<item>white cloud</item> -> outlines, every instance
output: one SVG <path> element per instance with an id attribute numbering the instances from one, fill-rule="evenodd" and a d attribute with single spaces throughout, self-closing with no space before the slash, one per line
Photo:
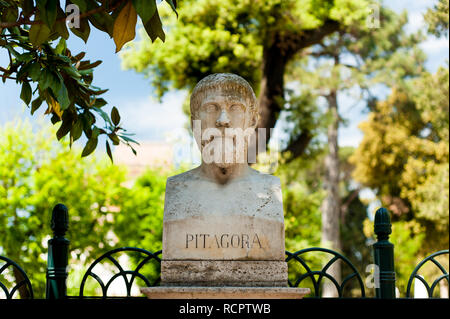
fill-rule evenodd
<path id="1" fill-rule="evenodd" d="M 147 97 L 127 100 L 117 103 L 120 107 L 121 117 L 123 120 L 123 125 L 127 130 L 136 134 L 136 139 L 141 140 L 164 140 L 166 135 L 178 130 L 184 126 L 187 120 L 182 111 L 182 104 L 185 96 L 185 92 L 176 92 L 167 94 L 160 104 L 149 96 Z"/>
<path id="2" fill-rule="evenodd" d="M 448 58 L 448 52 L 449 46 L 448 39 L 444 38 L 438 38 L 430 36 L 424 42 L 420 44 L 421 48 L 429 55 L 431 55 L 435 53 L 443 53 L 443 57 L 446 55 Z"/>

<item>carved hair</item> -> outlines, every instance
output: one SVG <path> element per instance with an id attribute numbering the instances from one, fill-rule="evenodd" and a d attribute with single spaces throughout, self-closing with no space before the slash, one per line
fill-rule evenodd
<path id="1" fill-rule="evenodd" d="M 196 112 L 200 106 L 202 101 L 206 98 L 208 91 L 217 90 L 231 91 L 239 93 L 247 102 L 246 106 L 250 109 L 252 116 L 257 115 L 258 107 L 256 97 L 252 88 L 246 80 L 239 75 L 228 73 L 215 73 L 207 76 L 198 82 L 193 91 L 190 98 L 190 106 L 191 116 L 194 120 Z"/>

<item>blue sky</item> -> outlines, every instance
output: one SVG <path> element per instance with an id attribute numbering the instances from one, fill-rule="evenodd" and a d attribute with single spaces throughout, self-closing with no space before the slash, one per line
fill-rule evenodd
<path id="1" fill-rule="evenodd" d="M 103 62 L 95 71 L 93 84 L 102 88 L 108 88 L 105 98 L 110 104 L 104 108 L 109 111 L 112 106 L 117 106 L 121 114 L 123 127 L 136 134 L 135 138 L 139 141 L 164 141 L 175 136 L 183 135 L 183 128 L 186 122 L 186 118 L 181 111 L 181 105 L 186 93 L 174 90 L 166 95 L 160 103 L 152 98 L 152 88 L 149 81 L 143 75 L 121 69 L 121 61 L 119 55 L 115 54 L 114 42 L 107 35 L 92 28 L 90 37 L 87 44 L 72 34 L 67 44 L 74 52 L 87 51 L 86 57 L 92 60 L 102 60 Z M 29 118 L 33 121 L 43 116 L 46 106 L 36 112 L 38 115 L 32 118 L 28 115 L 30 111 L 23 108 L 23 104 L 19 98 L 21 88 L 13 81 L 8 81 L 0 84 L 0 125 L 17 117 Z M 341 103 L 340 115 L 349 120 L 347 127 L 342 127 L 339 132 L 340 146 L 348 145 L 357 146 L 363 135 L 356 126 L 368 116 L 363 111 L 363 107 L 348 99 L 344 98 Z M 423 27 L 423 21 L 422 14 L 436 1 L 422 0 L 409 1 L 405 0 L 388 1 L 386 4 L 397 12 L 408 10 L 410 17 L 409 31 L 414 31 Z M 427 68 L 433 72 L 448 59 L 448 44 L 447 39 L 438 39 L 431 37 L 421 45 L 428 56 Z M 0 66 L 6 66 L 8 60 L 6 52 L 0 50 Z"/>

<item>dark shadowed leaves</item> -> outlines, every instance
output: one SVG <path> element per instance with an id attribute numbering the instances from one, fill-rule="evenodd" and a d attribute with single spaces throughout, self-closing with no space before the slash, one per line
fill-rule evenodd
<path id="1" fill-rule="evenodd" d="M 27 82 L 23 82 L 21 92 L 20 97 L 25 103 L 25 104 L 29 105 L 32 95 L 32 90 L 30 84 Z"/>
<path id="2" fill-rule="evenodd" d="M 113 163 L 113 158 L 110 146 L 108 141 L 106 141 L 106 147 L 107 153 L 109 157 L 110 158 L 112 163 Z"/>
<path id="3" fill-rule="evenodd" d="M 146 23 L 144 24 L 144 28 L 152 41 L 153 42 L 159 37 L 164 43 L 165 39 L 165 34 L 162 28 L 162 25 L 158 12 L 156 11 L 152 18 Z"/>
<path id="4" fill-rule="evenodd" d="M 152 17 L 155 13 L 156 9 L 156 2 L 152 0 L 132 0 L 133 5 L 137 13 L 141 19 L 144 24 L 148 22 Z"/>
<path id="5" fill-rule="evenodd" d="M 111 117 L 113 124 L 117 126 L 119 123 L 121 118 L 120 117 L 118 109 L 115 107 L 113 107 L 111 113 Z"/>
<path id="6" fill-rule="evenodd" d="M 34 45 L 33 46 L 37 47 L 44 43 L 49 37 L 51 32 L 47 25 L 41 24 L 35 24 L 31 26 L 29 33 L 30 42 Z"/>

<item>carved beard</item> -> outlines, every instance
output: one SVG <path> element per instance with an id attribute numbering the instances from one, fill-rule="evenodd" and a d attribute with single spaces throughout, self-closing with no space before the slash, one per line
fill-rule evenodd
<path id="1" fill-rule="evenodd" d="M 206 152 L 212 152 L 209 154 L 205 154 L 211 158 L 209 158 L 214 164 L 220 168 L 228 168 L 236 164 L 238 158 L 237 153 L 236 141 L 236 137 L 234 136 L 229 137 L 225 136 L 211 136 L 210 140 L 203 140 L 201 144 L 202 146 L 202 156 L 204 151 L 206 147 Z M 220 151 L 221 156 L 215 153 Z"/>

